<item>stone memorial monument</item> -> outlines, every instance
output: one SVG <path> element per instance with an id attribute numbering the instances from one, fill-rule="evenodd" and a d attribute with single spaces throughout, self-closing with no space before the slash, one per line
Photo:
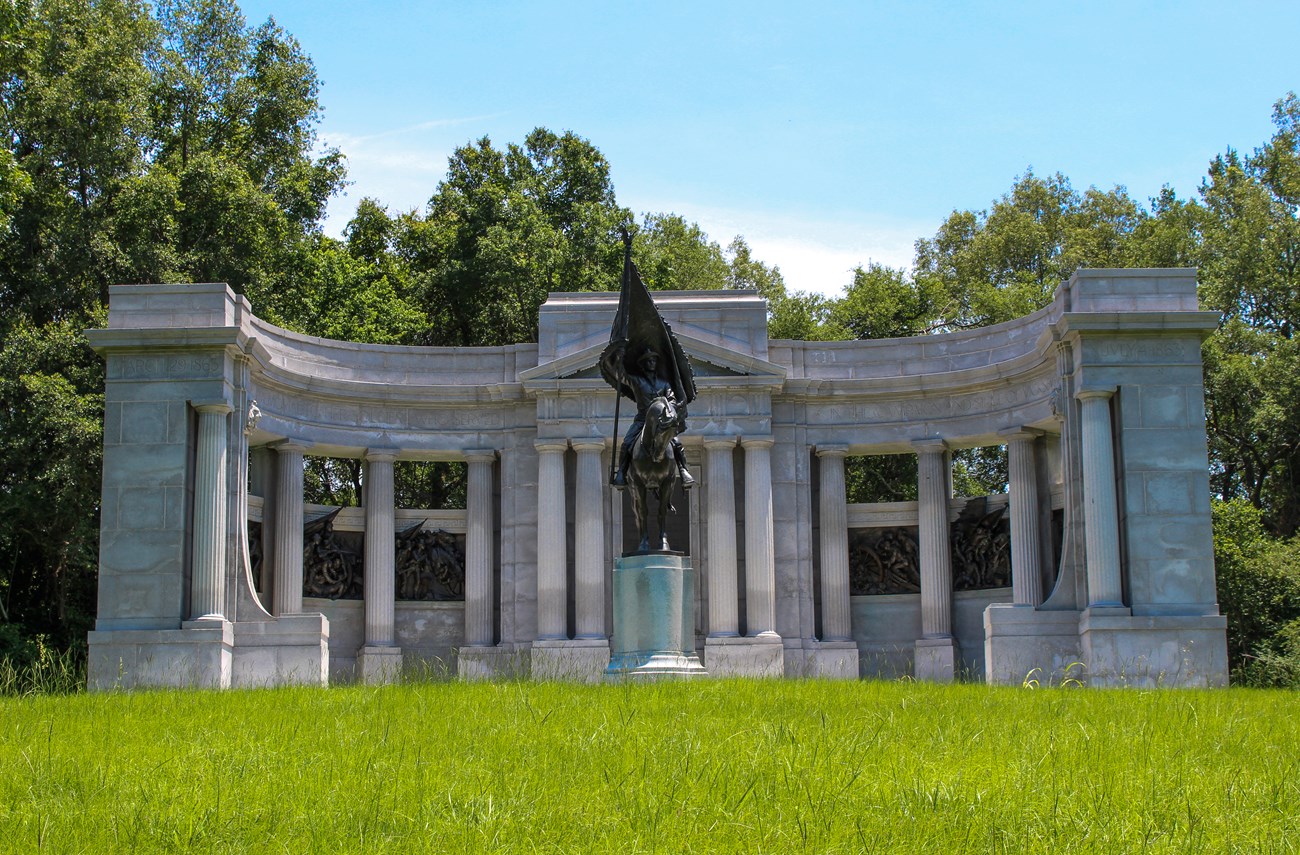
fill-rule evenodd
<path id="1" fill-rule="evenodd" d="M 324 340 L 281 329 L 255 316 L 246 300 L 222 284 L 114 286 L 106 328 L 87 332 L 106 365 L 98 617 L 89 638 L 91 689 L 145 685 L 238 686 L 392 680 L 411 667 L 443 668 L 465 679 L 515 675 L 597 681 L 650 664 L 656 655 L 711 676 L 962 679 L 1018 684 L 1031 674 L 1049 682 L 1077 662 L 1090 685 L 1220 685 L 1227 681 L 1225 621 L 1216 604 L 1200 344 L 1219 319 L 1198 309 L 1194 270 L 1081 270 L 1059 286 L 1050 305 L 1028 316 L 986 328 L 900 339 L 824 343 L 768 339 L 766 302 L 756 292 L 554 293 L 539 309 L 537 343 L 477 348 L 394 347 Z M 466 477 L 463 507 L 399 507 L 393 473 L 413 461 L 454 463 Z M 850 503 L 846 485 L 858 457 L 901 454 L 915 470 L 915 501 Z M 954 450 L 996 446 L 1009 462 L 1006 492 L 977 498 L 953 496 L 950 456 Z M 360 469 L 362 505 L 338 508 L 305 501 L 304 464 L 310 457 L 344 459 Z M 636 435 L 625 456 L 621 431 Z"/>

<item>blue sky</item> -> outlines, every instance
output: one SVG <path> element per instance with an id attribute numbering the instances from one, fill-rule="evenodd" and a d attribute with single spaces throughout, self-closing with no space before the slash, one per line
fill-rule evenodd
<path id="1" fill-rule="evenodd" d="M 500 147 L 538 126 L 573 131 L 594 143 L 610 161 L 618 202 L 636 212 L 674 212 L 696 222 L 723 246 L 742 233 L 763 261 L 780 266 L 790 287 L 834 294 L 850 281 L 853 266 L 871 261 L 906 266 L 916 237 L 929 236 L 953 209 L 984 209 L 1025 171 L 1065 173 L 1077 189 L 1122 185 L 1143 201 L 1169 183 L 1183 196 L 1194 195 L 1210 159 L 1230 146 L 1249 151 L 1270 138 L 1272 103 L 1300 85 L 1300 3 L 974 3 L 614 2 L 337 2 L 333 0 L 246 0 L 241 5 L 251 25 L 273 15 L 311 54 L 322 82 L 322 139 L 347 153 L 352 187 L 331 205 L 327 232 L 339 233 L 362 196 L 374 196 L 394 211 L 423 207 L 443 175 L 452 149 L 487 134 Z"/>

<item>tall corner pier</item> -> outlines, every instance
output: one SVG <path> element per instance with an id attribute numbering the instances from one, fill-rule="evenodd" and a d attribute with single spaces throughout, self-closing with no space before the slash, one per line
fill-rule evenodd
<path id="1" fill-rule="evenodd" d="M 621 364 L 672 386 L 677 415 L 649 400 L 645 418 L 674 436 L 653 477 L 677 474 L 666 531 L 677 556 L 642 547 L 642 520 L 658 523 L 654 488 L 640 502 L 634 466 L 615 490 L 638 390 L 617 393 L 604 375 L 620 293 L 552 293 L 539 310 L 537 343 L 481 348 L 394 347 L 324 340 L 281 329 L 255 316 L 246 300 L 223 284 L 114 286 L 107 327 L 87 334 L 106 366 L 98 615 L 89 642 L 91 688 L 172 685 L 223 687 L 397 680 L 415 668 L 477 680 L 522 675 L 595 681 L 640 670 L 773 677 L 972 679 L 1018 684 L 1035 670 L 1045 682 L 1081 663 L 1091 685 L 1220 685 L 1227 682 L 1225 620 L 1216 601 L 1200 344 L 1219 318 L 1197 308 L 1195 270 L 1083 270 L 1058 287 L 1050 304 L 1028 316 L 982 329 L 898 339 L 817 343 L 767 338 L 767 304 L 755 291 L 653 292 L 653 306 L 675 335 L 650 368 L 636 334 L 627 335 Z M 463 467 L 467 492 L 461 507 L 403 508 L 391 484 L 404 465 L 434 461 Z M 347 458 L 360 473 L 363 507 L 324 507 L 304 493 L 304 460 Z M 954 497 L 951 456 L 978 447 L 1007 458 L 1007 490 L 988 496 Z M 915 501 L 851 502 L 858 467 L 892 455 Z"/>

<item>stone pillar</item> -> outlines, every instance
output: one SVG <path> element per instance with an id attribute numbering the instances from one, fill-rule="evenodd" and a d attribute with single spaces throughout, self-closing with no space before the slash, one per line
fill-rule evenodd
<path id="1" fill-rule="evenodd" d="M 732 464 L 735 441 L 732 437 L 705 437 L 708 492 L 709 634 L 705 642 L 705 665 L 712 676 L 778 677 L 785 676 L 784 643 L 775 630 L 775 553 L 770 449 L 774 440 L 769 435 L 741 439 L 745 455 L 745 545 L 746 636 L 739 636 L 736 555 L 735 487 Z"/>
<path id="2" fill-rule="evenodd" d="M 736 437 L 711 436 L 703 438 L 706 451 L 708 595 L 708 637 L 734 637 L 739 635 L 738 609 L 737 549 L 733 460 Z"/>
<path id="3" fill-rule="evenodd" d="M 742 438 L 745 455 L 745 542 L 747 621 L 747 636 L 775 636 L 775 573 L 773 513 L 770 451 L 774 441 L 771 436 Z"/>
<path id="4" fill-rule="evenodd" d="M 357 659 L 361 680 L 367 683 L 391 682 L 400 675 L 401 651 L 395 644 L 395 560 L 393 464 L 397 453 L 386 449 L 371 449 L 366 454 L 364 475 L 365 509 L 364 587 L 365 641 Z"/>
<path id="5" fill-rule="evenodd" d="M 848 641 L 851 637 L 847 510 L 844 463 L 848 447 L 841 445 L 819 445 L 816 452 L 820 461 L 820 543 L 822 622 L 822 637 L 824 641 Z"/>
<path id="6" fill-rule="evenodd" d="M 605 550 L 605 528 L 603 494 L 604 480 L 601 462 L 605 439 L 589 437 L 570 441 L 577 455 L 575 510 L 576 519 L 575 544 L 576 639 L 606 639 L 604 582 L 607 569 Z"/>
<path id="7" fill-rule="evenodd" d="M 489 449 L 467 451 L 465 455 L 468 468 L 465 602 L 465 641 L 468 646 L 489 647 L 494 644 L 493 541 L 494 512 L 493 503 L 493 467 L 496 451 Z"/>
<path id="8" fill-rule="evenodd" d="M 1014 604 L 1035 607 L 1042 603 L 1041 544 L 1039 521 L 1038 475 L 1035 448 L 1038 431 L 1019 429 L 1001 433 L 1007 443 L 1009 464 L 1011 564 Z"/>
<path id="9" fill-rule="evenodd" d="M 227 499 L 227 418 L 232 409 L 228 402 L 218 401 L 193 404 L 199 415 L 196 457 L 192 553 L 193 569 L 191 584 L 191 618 L 196 619 L 225 619 L 225 595 Z"/>
<path id="10" fill-rule="evenodd" d="M 273 588 L 272 613 L 277 616 L 302 613 L 304 544 L 303 539 L 303 517 L 304 445 L 285 441 L 275 447 L 277 474 L 275 485 L 275 525 L 273 540 L 275 578 Z"/>
<path id="11" fill-rule="evenodd" d="M 569 442 L 564 438 L 536 439 L 539 462 L 537 506 L 537 609 L 538 639 L 567 639 L 567 570 L 566 501 L 564 457 Z"/>
<path id="12" fill-rule="evenodd" d="M 1112 388 L 1081 389 L 1075 396 L 1081 403 L 1081 436 L 1083 469 L 1085 544 L 1089 607 L 1123 607 L 1122 597 L 1114 455 L 1109 401 L 1116 390 Z"/>
<path id="13" fill-rule="evenodd" d="M 948 506 L 951 495 L 950 465 L 947 446 L 941 439 L 913 442 L 918 456 L 918 519 L 922 638 L 916 641 L 914 668 L 917 679 L 950 680 L 955 676 L 956 652 L 952 632 L 952 572 Z"/>

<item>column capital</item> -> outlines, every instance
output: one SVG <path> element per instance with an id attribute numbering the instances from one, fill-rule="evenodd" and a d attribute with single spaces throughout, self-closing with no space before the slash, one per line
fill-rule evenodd
<path id="1" fill-rule="evenodd" d="M 817 444 L 815 453 L 819 457 L 837 457 L 842 458 L 848 455 L 848 445 L 836 443 L 834 444 Z"/>
<path id="2" fill-rule="evenodd" d="M 468 449 L 463 452 L 466 462 L 471 463 L 491 463 L 495 461 L 496 457 L 496 449 Z"/>
<path id="3" fill-rule="evenodd" d="M 223 399 L 213 399 L 211 400 L 205 400 L 191 401 L 191 406 L 197 411 L 203 413 L 215 413 L 223 415 L 229 414 L 233 409 L 232 405 L 227 401 Z"/>
<path id="4" fill-rule="evenodd" d="M 566 437 L 544 438 L 538 437 L 534 443 L 535 449 L 541 454 L 562 453 L 568 449 L 569 441 Z"/>
<path id="5" fill-rule="evenodd" d="M 372 448 L 366 450 L 364 454 L 364 458 L 366 462 L 392 462 L 396 460 L 399 453 L 397 449 L 387 448 Z"/>
<path id="6" fill-rule="evenodd" d="M 607 447 L 608 443 L 606 439 L 601 437 L 589 437 L 578 437 L 570 439 L 570 443 L 574 450 L 579 453 L 588 452 L 601 452 Z"/>
<path id="7" fill-rule="evenodd" d="M 938 437 L 932 437 L 911 440 L 911 444 L 913 448 L 918 454 L 923 453 L 941 453 L 950 450 L 950 447 L 946 440 Z"/>
<path id="8" fill-rule="evenodd" d="M 1045 434 L 1043 430 L 1022 426 L 1006 427 L 996 433 L 998 436 L 1006 441 L 1033 440 Z"/>
<path id="9" fill-rule="evenodd" d="M 702 437 L 702 444 L 708 450 L 715 450 L 732 449 L 738 444 L 738 437 L 734 435 L 716 435 L 706 435 Z"/>
<path id="10" fill-rule="evenodd" d="M 284 439 L 273 442 L 267 446 L 279 453 L 306 453 L 314 444 L 307 441 L 292 439 Z"/>
<path id="11" fill-rule="evenodd" d="M 1082 401 L 1090 399 L 1108 399 L 1114 395 L 1117 390 L 1113 385 L 1108 387 L 1086 387 L 1081 389 L 1076 392 L 1074 397 L 1078 400 Z"/>
<path id="12" fill-rule="evenodd" d="M 747 450 L 751 448 L 760 449 L 771 448 L 775 441 L 773 436 L 769 434 L 766 435 L 742 436 L 740 441 L 742 446 Z"/>

